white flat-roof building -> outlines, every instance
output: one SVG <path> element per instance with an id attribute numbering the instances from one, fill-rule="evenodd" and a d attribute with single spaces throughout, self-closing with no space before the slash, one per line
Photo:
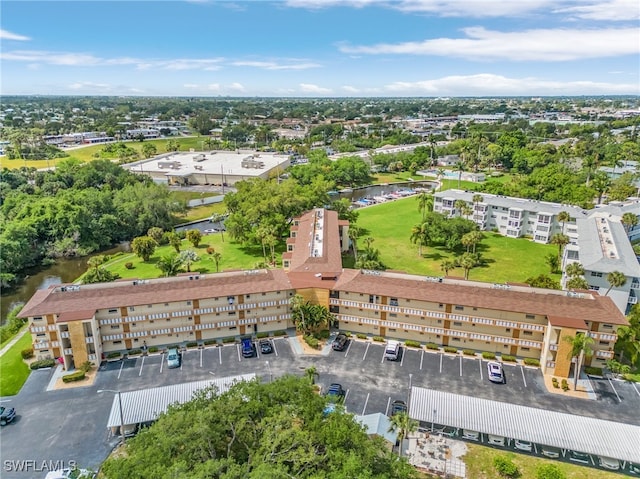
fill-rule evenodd
<path id="1" fill-rule="evenodd" d="M 147 174 L 156 180 L 166 182 L 171 185 L 206 185 L 210 184 L 230 186 L 239 181 L 257 177 L 266 179 L 273 174 L 282 173 L 290 164 L 289 156 L 281 154 L 258 152 L 251 150 L 238 150 L 234 151 L 209 151 L 171 152 L 146 160 L 124 165 L 124 167 L 135 173 Z"/>

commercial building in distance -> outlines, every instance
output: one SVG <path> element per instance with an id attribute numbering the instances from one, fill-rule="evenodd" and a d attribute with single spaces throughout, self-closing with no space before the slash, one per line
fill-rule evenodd
<path id="1" fill-rule="evenodd" d="M 342 268 L 341 253 L 348 248 L 348 223 L 339 220 L 336 212 L 323 209 L 314 209 L 295 219 L 283 258 L 283 269 L 236 271 L 213 274 L 186 273 L 177 277 L 146 280 L 123 279 L 112 283 L 81 285 L 55 285 L 35 293 L 19 314 L 28 319 L 37 358 L 61 357 L 67 367 L 77 366 L 86 360 L 97 361 L 110 352 L 191 342 L 208 343 L 228 337 L 281 330 L 293 327 L 289 300 L 297 293 L 309 301 L 329 308 L 342 330 L 371 335 L 470 349 L 539 360 L 544 372 L 560 377 L 569 377 L 571 368 L 570 345 L 563 338 L 587 333 L 595 339 L 594 354 L 586 362 L 598 367 L 612 357 L 617 328 L 629 323 L 611 299 L 592 292 L 567 292 L 504 284 L 496 284 L 386 272 Z"/>

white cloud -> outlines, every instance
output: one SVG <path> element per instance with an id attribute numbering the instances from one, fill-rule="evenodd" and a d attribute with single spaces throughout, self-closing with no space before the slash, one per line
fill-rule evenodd
<path id="1" fill-rule="evenodd" d="M 107 91 L 111 90 L 111 85 L 103 83 L 98 83 L 86 81 L 80 81 L 69 85 L 69 89 L 78 91 L 82 90 L 97 91 Z"/>
<path id="2" fill-rule="evenodd" d="M 416 42 L 393 44 L 379 44 L 371 46 L 355 46 L 343 45 L 338 48 L 345 53 L 372 54 L 433 55 L 437 56 L 460 57 L 472 60 L 548 61 L 566 61 L 579 59 L 609 57 L 636 54 L 640 54 L 640 31 L 634 28 L 581 30 L 575 29 L 543 29 L 514 32 L 502 32 L 487 30 L 482 27 L 471 27 L 463 30 L 467 38 L 439 38 Z"/>
<path id="3" fill-rule="evenodd" d="M 27 41 L 31 40 L 31 38 L 23 35 L 13 33 L 3 29 L 0 29 L 0 39 L 3 40 Z"/>
<path id="4" fill-rule="evenodd" d="M 318 86 L 319 85 L 302 83 L 299 86 L 301 91 L 305 93 L 323 94 L 327 94 L 332 92 L 332 90 L 330 89 Z"/>
<path id="5" fill-rule="evenodd" d="M 346 85 L 344 86 L 342 86 L 342 90 L 349 93 L 359 93 L 360 91 L 360 90 L 352 86 Z"/>
<path id="6" fill-rule="evenodd" d="M 243 92 L 245 91 L 245 87 L 241 84 L 237 82 L 234 82 L 228 86 L 228 89 L 237 92 Z"/>
<path id="7" fill-rule="evenodd" d="M 280 64 L 275 62 L 267 61 L 236 61 L 231 63 L 233 66 L 250 67 L 260 68 L 270 70 L 302 70 L 319 67 L 322 66 L 316 63 L 306 62 L 300 63 Z"/>
<path id="8" fill-rule="evenodd" d="M 195 89 L 199 88 L 199 85 L 195 84 L 187 83 L 189 84 L 184 84 L 183 87 L 189 89 Z"/>
<path id="9" fill-rule="evenodd" d="M 623 21 L 638 20 L 640 17 L 640 9 L 637 0 L 610 0 L 606 1 L 596 0 L 583 5 L 574 5 L 561 8 L 557 8 L 552 12 L 557 13 L 568 14 L 572 17 L 588 20 L 615 21 Z"/>
<path id="10" fill-rule="evenodd" d="M 487 73 L 473 75 L 463 76 L 450 76 L 432 80 L 427 80 L 416 82 L 396 82 L 385 86 L 386 92 L 401 95 L 441 95 L 464 96 L 481 95 L 504 96 L 535 95 L 554 95 L 563 94 L 573 95 L 596 94 L 640 94 L 640 87 L 636 84 L 621 84 L 586 81 L 563 81 L 546 80 L 532 77 L 522 78 L 513 78 Z"/>

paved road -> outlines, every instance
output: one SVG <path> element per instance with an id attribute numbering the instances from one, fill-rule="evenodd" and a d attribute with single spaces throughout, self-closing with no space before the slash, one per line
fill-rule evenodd
<path id="1" fill-rule="evenodd" d="M 274 353 L 247 359 L 242 357 L 239 346 L 234 344 L 197 350 L 185 351 L 181 368 L 167 369 L 164 355 L 134 358 L 103 364 L 93 386 L 46 392 L 52 371 L 33 371 L 19 395 L 3 399 L 17 410 L 18 416 L 14 422 L 0 430 L 2 468 L 0 475 L 3 479 L 39 478 L 44 476 L 49 465 L 74 461 L 82 466 L 96 468 L 107 456 L 119 439 L 110 436 L 106 423 L 113 399 L 112 393 L 97 393 L 98 388 L 130 391 L 218 377 L 223 377 L 254 372 L 265 381 L 285 374 L 303 375 L 306 368 L 314 365 L 319 373 L 318 383 L 324 389 L 333 382 L 341 383 L 346 391 L 345 404 L 347 410 L 355 414 L 388 413 L 392 400 L 407 400 L 409 384 L 477 397 L 640 425 L 640 390 L 631 384 L 598 380 L 593 383 L 599 400 L 578 399 L 547 393 L 539 370 L 519 366 L 505 365 L 506 384 L 494 384 L 488 381 L 486 374 L 486 361 L 404 348 L 398 362 L 385 361 L 383 344 L 352 340 L 343 352 L 328 351 L 322 356 L 307 356 L 300 354 L 300 347 L 286 338 L 274 339 Z M 14 470 L 19 464 L 30 470 L 21 472 Z"/>

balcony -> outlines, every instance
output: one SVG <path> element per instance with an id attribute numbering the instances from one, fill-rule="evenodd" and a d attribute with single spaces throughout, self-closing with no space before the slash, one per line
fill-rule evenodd
<path id="1" fill-rule="evenodd" d="M 88 336 L 90 337 L 85 337 L 85 342 L 88 344 L 93 344 L 94 342 L 94 337 L 92 336 Z"/>
<path id="2" fill-rule="evenodd" d="M 60 337 L 63 338 L 69 338 L 70 336 L 69 337 L 69 332 L 67 331 L 63 331 L 61 332 L 60 333 Z"/>
<path id="3" fill-rule="evenodd" d="M 550 344 L 549 346 L 549 350 L 553 351 L 557 351 L 558 349 L 558 344 Z"/>

